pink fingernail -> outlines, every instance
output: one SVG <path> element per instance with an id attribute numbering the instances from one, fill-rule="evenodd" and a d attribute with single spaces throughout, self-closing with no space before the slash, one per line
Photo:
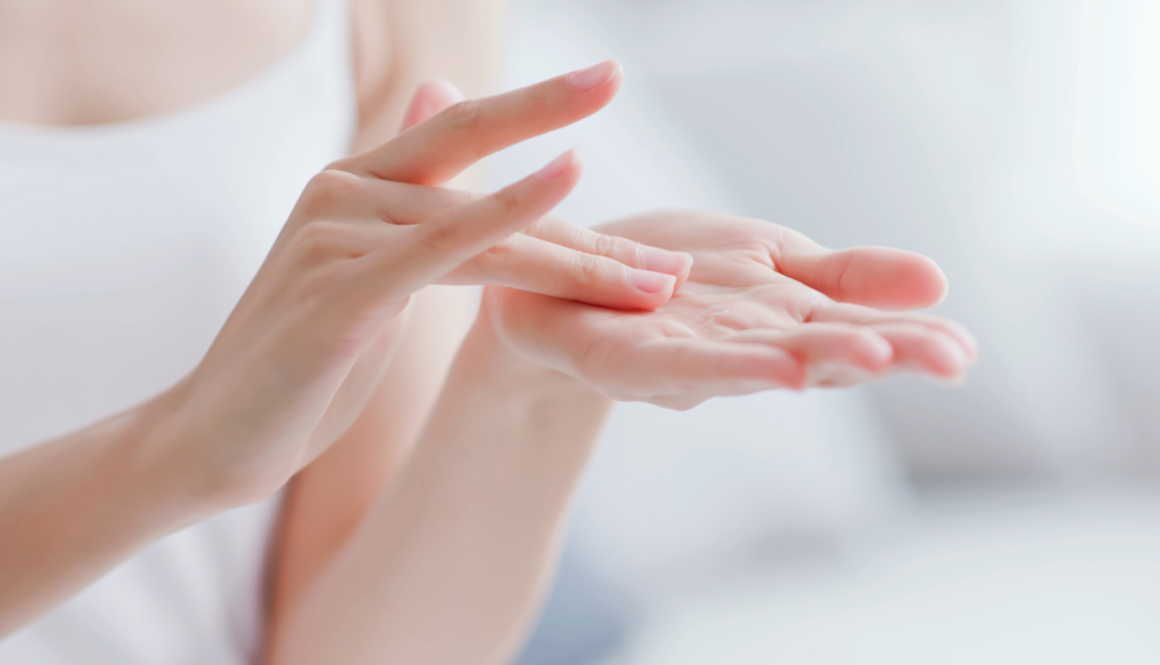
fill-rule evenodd
<path id="1" fill-rule="evenodd" d="M 534 175 L 543 180 L 551 180 L 561 175 L 566 169 L 572 165 L 575 160 L 575 150 L 570 150 L 552 161 Z"/>
<path id="2" fill-rule="evenodd" d="M 619 62 L 613 59 L 573 73 L 568 78 L 569 82 L 576 88 L 582 91 L 590 91 L 609 81 L 620 67 Z"/>
<path id="3" fill-rule="evenodd" d="M 634 269 L 630 269 L 629 274 L 629 278 L 633 285 L 641 291 L 650 294 L 659 294 L 668 291 L 674 287 L 676 281 L 674 276 L 644 270 Z"/>
<path id="4" fill-rule="evenodd" d="M 646 270 L 664 273 L 670 275 L 679 275 L 691 265 L 692 257 L 687 254 L 650 247 L 641 247 L 640 254 L 642 265 Z"/>

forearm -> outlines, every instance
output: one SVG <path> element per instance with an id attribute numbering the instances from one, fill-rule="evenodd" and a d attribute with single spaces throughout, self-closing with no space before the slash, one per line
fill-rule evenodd
<path id="1" fill-rule="evenodd" d="M 34 447 L 0 460 L 0 636 L 6 635 L 84 587 L 150 542 L 209 513 L 208 505 L 179 473 L 179 466 L 167 459 L 151 437 L 159 414 L 152 404 L 119 414 L 80 431 Z"/>
<path id="2" fill-rule="evenodd" d="M 289 486 L 274 547 L 269 633 L 275 641 L 288 611 L 298 603 L 301 593 L 344 545 L 415 444 L 441 388 L 441 383 L 472 320 L 470 297 L 449 287 L 429 287 L 413 297 L 411 319 L 407 332 L 378 389 L 354 425 L 323 454 L 294 477 Z M 359 126 L 352 147 L 356 153 L 377 147 L 397 133 L 410 99 L 421 82 L 434 77 L 448 79 L 473 94 L 489 93 L 497 41 L 498 6 L 493 1 L 444 0 L 420 3 L 391 0 L 351 0 Z M 473 177 L 456 178 L 456 186 L 474 189 Z"/>
<path id="3" fill-rule="evenodd" d="M 461 350 L 417 450 L 395 487 L 385 495 L 357 534 L 309 591 L 272 648 L 273 663 L 345 662 L 500 663 L 511 656 L 532 616 L 552 567 L 568 501 L 611 404 L 571 378 L 522 363 L 501 351 L 485 325 L 477 325 Z"/>
<path id="4" fill-rule="evenodd" d="M 355 533 L 389 483 L 395 479 L 422 432 L 457 351 L 473 321 L 474 306 L 470 292 L 454 287 L 428 287 L 414 296 L 406 330 L 380 384 L 356 422 L 334 445 L 294 477 L 288 488 L 274 549 L 268 635 L 275 640 L 305 591 Z"/>

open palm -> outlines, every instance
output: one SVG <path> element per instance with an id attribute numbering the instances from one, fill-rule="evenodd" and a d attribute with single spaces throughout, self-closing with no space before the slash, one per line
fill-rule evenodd
<path id="1" fill-rule="evenodd" d="M 912 371 L 949 379 L 961 377 L 976 355 L 973 337 L 956 323 L 935 316 L 897 311 L 934 305 L 945 295 L 945 278 L 934 263 L 920 255 L 893 249 L 871 247 L 829 251 L 794 231 L 767 222 L 694 211 L 656 211 L 601 226 L 601 232 L 692 255 L 690 273 L 669 303 L 651 312 L 617 311 L 500 287 L 487 288 L 483 310 L 501 339 L 518 355 L 579 378 L 613 399 L 650 402 L 670 408 L 689 408 L 714 396 L 744 394 L 767 389 L 849 385 L 899 371 Z"/>

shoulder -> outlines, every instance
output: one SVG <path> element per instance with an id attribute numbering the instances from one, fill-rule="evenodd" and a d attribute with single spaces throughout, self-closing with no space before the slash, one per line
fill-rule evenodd
<path id="1" fill-rule="evenodd" d="M 350 0 L 357 74 L 360 87 L 370 88 L 382 84 L 392 71 L 410 69 L 447 70 L 448 74 L 468 78 L 472 75 L 471 63 L 479 63 L 479 50 L 493 47 L 497 41 L 505 3 L 501 0 Z M 486 92 L 465 90 L 469 94 Z M 471 81 L 456 82 L 471 85 Z"/>
<path id="2" fill-rule="evenodd" d="M 390 137 L 383 129 L 396 127 L 412 91 L 425 80 L 438 77 L 452 81 L 470 97 L 485 95 L 491 91 L 504 5 L 503 0 L 349 0 L 351 10 L 356 88 L 359 99 L 361 143 L 366 148 Z"/>

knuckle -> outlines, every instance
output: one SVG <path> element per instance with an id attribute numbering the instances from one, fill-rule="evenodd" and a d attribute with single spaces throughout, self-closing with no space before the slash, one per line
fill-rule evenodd
<path id="1" fill-rule="evenodd" d="M 835 254 L 825 267 L 822 278 L 822 283 L 826 289 L 827 293 L 842 295 L 851 286 L 850 279 L 853 254 L 849 252 Z"/>
<path id="2" fill-rule="evenodd" d="M 442 252 L 457 244 L 462 232 L 460 225 L 444 223 L 425 227 L 419 235 L 418 241 L 424 249 L 434 252 Z"/>
<path id="3" fill-rule="evenodd" d="M 343 245 L 342 240 L 344 228 L 340 225 L 332 222 L 319 221 L 306 224 L 296 233 L 293 244 L 293 252 L 297 262 L 306 265 L 312 265 L 324 262 L 337 257 L 341 252 Z"/>
<path id="4" fill-rule="evenodd" d="M 513 252 L 510 239 L 492 246 L 485 251 L 483 255 L 490 260 L 500 262 L 505 261 Z"/>
<path id="5" fill-rule="evenodd" d="M 616 240 L 610 236 L 600 233 L 596 233 L 592 243 L 592 253 L 602 256 L 611 258 L 616 253 L 617 244 Z"/>
<path id="6" fill-rule="evenodd" d="M 516 210 L 521 202 L 521 198 L 513 188 L 509 187 L 495 193 L 495 199 L 499 207 L 506 213 L 510 213 Z"/>
<path id="7" fill-rule="evenodd" d="M 817 313 L 823 310 L 822 309 L 833 302 L 821 294 L 813 291 L 808 291 L 800 294 L 794 297 L 787 308 L 789 312 L 797 321 L 805 323 L 811 323 Z M 819 325 L 830 325 L 824 323 Z"/>
<path id="8" fill-rule="evenodd" d="M 582 286 L 587 287 L 597 286 L 603 282 L 605 273 L 603 269 L 603 262 L 597 257 L 589 255 L 581 255 L 577 260 L 573 273 L 576 279 Z"/>
<path id="9" fill-rule="evenodd" d="M 346 157 L 327 164 L 323 171 L 351 171 L 351 157 Z"/>
<path id="10" fill-rule="evenodd" d="M 407 223 L 396 214 L 394 210 L 384 205 L 379 205 L 374 207 L 374 215 L 376 219 L 385 223 L 393 225 L 403 225 Z"/>
<path id="11" fill-rule="evenodd" d="M 441 114 L 449 127 L 456 130 L 471 130 L 477 128 L 483 117 L 483 108 L 480 100 L 464 100 L 456 103 L 444 110 Z"/>
<path id="12" fill-rule="evenodd" d="M 302 200 L 308 212 L 316 214 L 331 210 L 358 193 L 359 182 L 357 177 L 345 172 L 328 169 L 315 175 L 306 186 Z"/>

